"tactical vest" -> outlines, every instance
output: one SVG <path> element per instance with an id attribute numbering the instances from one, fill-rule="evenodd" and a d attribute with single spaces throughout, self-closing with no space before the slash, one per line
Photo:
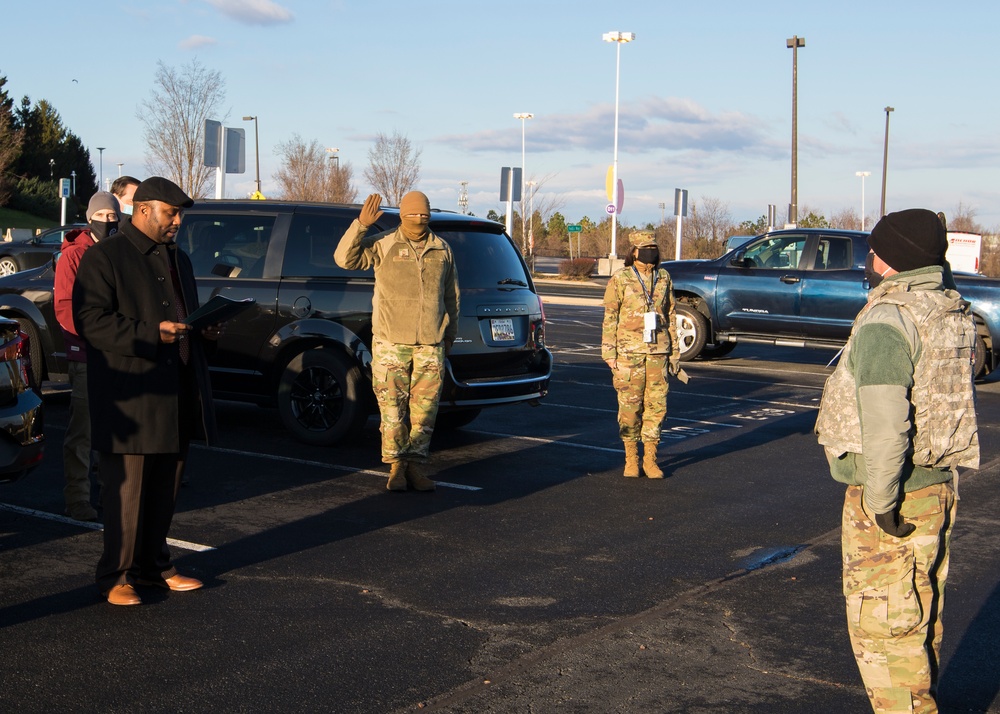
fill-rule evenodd
<path id="1" fill-rule="evenodd" d="M 898 307 L 902 315 L 915 326 L 921 345 L 920 354 L 914 368 L 914 385 L 910 393 L 912 461 L 917 466 L 944 468 L 959 466 L 979 468 L 979 448 L 972 369 L 975 349 L 976 328 L 965 301 L 953 290 L 913 290 L 904 282 L 889 281 L 874 289 L 872 298 L 858 316 L 846 347 L 834 372 L 826 382 L 815 429 L 820 443 L 837 457 L 847 452 L 862 454 L 861 428 L 857 397 L 857 386 L 848 366 L 854 334 L 862 326 L 869 311 L 876 305 L 890 304 Z"/>

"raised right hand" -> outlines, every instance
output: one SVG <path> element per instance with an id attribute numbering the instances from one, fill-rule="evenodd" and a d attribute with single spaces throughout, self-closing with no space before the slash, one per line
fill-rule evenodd
<path id="1" fill-rule="evenodd" d="M 380 205 L 382 201 L 382 197 L 377 194 L 371 194 L 366 199 L 358 219 L 361 224 L 366 228 L 370 227 L 373 224 L 384 214 L 380 209 Z"/>

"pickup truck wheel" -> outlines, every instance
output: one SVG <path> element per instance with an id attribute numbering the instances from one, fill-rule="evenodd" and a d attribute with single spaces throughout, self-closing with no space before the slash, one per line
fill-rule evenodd
<path id="1" fill-rule="evenodd" d="M 363 394 L 364 382 L 359 367 L 333 350 L 319 348 L 305 351 L 296 356 L 287 364 L 278 386 L 277 399 L 279 414 L 284 425 L 298 440 L 314 445 L 330 446 L 350 437 L 357 437 L 367 421 L 367 400 Z"/>
<path id="2" fill-rule="evenodd" d="M 701 349 L 700 356 L 703 359 L 717 359 L 725 356 L 732 352 L 736 348 L 736 343 L 732 342 L 722 342 L 714 344 L 707 344 Z"/>
<path id="3" fill-rule="evenodd" d="M 977 335 L 975 345 L 973 368 L 973 374 L 976 379 L 984 378 L 988 372 L 986 368 L 986 364 L 987 348 L 984 340 L 981 335 Z"/>
<path id="4" fill-rule="evenodd" d="M 680 344 L 680 360 L 686 362 L 695 359 L 701 352 L 706 342 L 708 330 L 708 325 L 703 315 L 695 308 L 685 303 L 677 303 L 675 308 L 677 337 Z"/>

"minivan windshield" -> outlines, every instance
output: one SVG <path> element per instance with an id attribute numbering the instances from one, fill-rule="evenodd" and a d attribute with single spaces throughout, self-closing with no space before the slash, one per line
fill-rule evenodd
<path id="1" fill-rule="evenodd" d="M 528 288 L 529 284 L 528 276 L 516 250 L 505 235 L 473 231 L 450 231 L 435 227 L 433 231 L 448 243 L 454 253 L 460 289 L 464 289 Z"/>

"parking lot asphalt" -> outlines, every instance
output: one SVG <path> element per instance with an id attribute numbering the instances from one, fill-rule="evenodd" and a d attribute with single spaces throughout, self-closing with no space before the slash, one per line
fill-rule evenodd
<path id="1" fill-rule="evenodd" d="M 92 583 L 101 533 L 57 516 L 61 511 L 61 440 L 67 406 L 64 392 L 48 390 L 46 461 L 29 479 L 0 489 L 0 710 L 21 712 L 314 711 L 347 712 L 865 712 L 869 708 L 848 644 L 840 584 L 839 519 L 843 488 L 831 480 L 811 429 L 831 353 L 740 346 L 725 360 L 689 364 L 690 384 L 672 384 L 660 455 L 669 479 L 622 479 L 613 389 L 599 356 L 600 308 L 554 297 L 546 300 L 548 338 L 557 360 L 550 395 L 539 405 L 490 409 L 465 429 L 436 435 L 433 448 L 441 487 L 434 494 L 386 493 L 374 418 L 358 442 L 329 449 L 300 445 L 283 432 L 274 411 L 220 401 L 221 446 L 193 448 L 190 485 L 183 488 L 171 535 L 180 571 L 206 580 L 206 589 L 191 593 L 143 592 L 143 607 L 117 609 L 101 601 Z M 994 505 L 1000 497 L 1000 384 L 990 381 L 978 390 L 984 468 L 963 474 L 948 590 L 941 689 L 942 712 L 1000 712 L 1000 531 Z"/>

